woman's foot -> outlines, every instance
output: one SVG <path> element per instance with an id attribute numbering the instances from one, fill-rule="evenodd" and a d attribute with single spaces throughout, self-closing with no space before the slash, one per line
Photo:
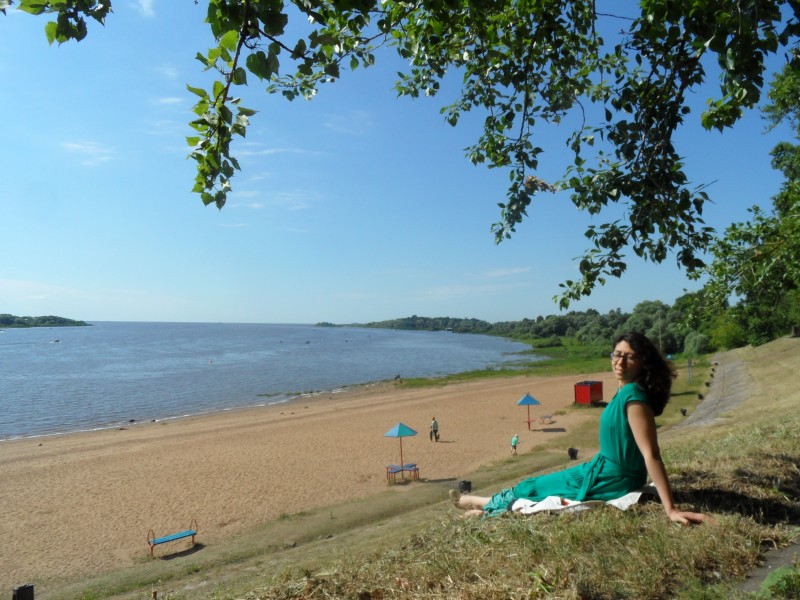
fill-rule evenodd
<path id="1" fill-rule="evenodd" d="M 458 490 L 452 489 L 449 492 L 449 496 L 452 504 L 461 510 L 470 511 L 477 511 L 478 513 L 482 513 L 485 506 L 491 501 L 491 497 L 486 497 L 467 494 L 461 494 Z"/>

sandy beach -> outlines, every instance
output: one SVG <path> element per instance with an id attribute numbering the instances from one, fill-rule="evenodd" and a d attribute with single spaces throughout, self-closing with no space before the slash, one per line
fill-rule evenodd
<path id="1" fill-rule="evenodd" d="M 399 463 L 399 441 L 382 435 L 400 420 L 420 433 L 403 441 L 404 460 L 419 464 L 421 479 L 459 478 L 484 464 L 510 455 L 510 438 L 516 433 L 520 435 L 520 455 L 593 414 L 580 411 L 555 416 L 552 426 L 542 426 L 537 419 L 573 405 L 575 383 L 587 379 L 603 381 L 605 401 L 612 397 L 617 386 L 610 373 L 542 378 L 520 377 L 412 390 L 399 389 L 391 383 L 361 387 L 338 394 L 322 394 L 281 405 L 233 411 L 94 432 L 0 442 L 0 504 L 3 514 L 0 526 L 0 590 L 52 577 L 78 577 L 129 566 L 148 556 L 147 531 L 153 527 L 160 536 L 187 528 L 192 517 L 197 520 L 204 545 L 228 538 L 276 517 L 368 496 L 387 489 L 385 465 Z M 528 391 L 542 403 L 531 410 L 533 431 L 526 430 L 527 411 L 516 402 Z M 433 415 L 440 423 L 440 443 L 430 443 L 427 432 Z"/>

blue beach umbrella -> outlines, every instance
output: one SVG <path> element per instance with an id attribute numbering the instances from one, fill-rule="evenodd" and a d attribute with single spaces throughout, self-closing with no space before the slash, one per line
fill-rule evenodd
<path id="1" fill-rule="evenodd" d="M 526 393 L 518 402 L 517 404 L 527 406 L 528 413 L 528 417 L 527 421 L 529 430 L 531 429 L 530 406 L 535 405 L 540 405 L 540 402 L 528 393 Z"/>
<path id="2" fill-rule="evenodd" d="M 400 466 L 403 467 L 405 463 L 403 462 L 402 437 L 416 436 L 417 432 L 408 426 L 398 421 L 398 423 L 383 435 L 386 437 L 394 437 L 399 438 L 400 444 Z"/>

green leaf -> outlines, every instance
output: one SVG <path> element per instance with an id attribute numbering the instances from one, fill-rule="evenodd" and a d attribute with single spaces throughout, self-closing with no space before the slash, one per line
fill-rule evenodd
<path id="1" fill-rule="evenodd" d="M 338 63 L 331 63 L 326 65 L 324 70 L 325 74 L 338 79 L 340 75 Z"/>
<path id="2" fill-rule="evenodd" d="M 725 60 L 725 67 L 730 71 L 734 71 L 736 67 L 736 54 L 734 48 L 728 48 L 726 53 Z"/>
<path id="3" fill-rule="evenodd" d="M 187 84 L 186 86 L 187 90 L 193 93 L 203 99 L 208 101 L 209 96 L 205 89 L 193 87 Z"/>
<path id="4" fill-rule="evenodd" d="M 48 44 L 52 45 L 56 39 L 57 31 L 57 24 L 53 21 L 46 23 L 45 28 L 45 32 Z"/>
<path id="5" fill-rule="evenodd" d="M 307 48 L 305 40 L 301 38 L 297 43 L 294 48 L 290 57 L 294 60 L 305 57 L 304 56 Z"/>
<path id="6" fill-rule="evenodd" d="M 271 73 L 278 76 L 280 64 L 278 56 L 279 50 L 275 51 L 271 46 L 270 51 L 267 58 L 268 67 Z"/>
<path id="7" fill-rule="evenodd" d="M 195 59 L 202 63 L 207 68 L 211 66 L 211 64 L 209 61 L 202 53 L 198 52 L 195 56 Z"/>
<path id="8" fill-rule="evenodd" d="M 46 11 L 48 7 L 48 3 L 44 1 L 33 2 L 31 1 L 25 1 L 23 0 L 18 7 L 18 10 L 34 15 L 39 15 Z M 6 6 L 10 6 L 10 3 L 6 3 L 4 7 Z"/>
<path id="9" fill-rule="evenodd" d="M 288 15 L 284 13 L 270 12 L 263 20 L 265 31 L 271 36 L 278 36 L 283 34 L 288 22 Z"/>
<path id="10" fill-rule="evenodd" d="M 235 85 L 247 85 L 247 74 L 245 69 L 241 67 L 237 67 L 233 73 L 232 80 Z"/>
<path id="11" fill-rule="evenodd" d="M 246 65 L 249 70 L 261 80 L 269 80 L 272 76 L 272 72 L 270 69 L 266 54 L 260 50 L 249 55 L 246 60 Z"/>
<path id="12" fill-rule="evenodd" d="M 239 41 L 239 30 L 229 30 L 220 38 L 219 42 L 219 46 L 231 52 L 235 51 L 236 48 Z"/>
<path id="13" fill-rule="evenodd" d="M 225 84 L 221 81 L 215 80 L 212 85 L 212 90 L 213 98 L 218 101 L 224 97 L 225 91 Z"/>

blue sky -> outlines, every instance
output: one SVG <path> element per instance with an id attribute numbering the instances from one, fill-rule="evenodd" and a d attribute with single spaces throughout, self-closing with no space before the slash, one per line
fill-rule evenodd
<path id="1" fill-rule="evenodd" d="M 0 99 L 6 108 L 0 136 L 5 153 L 0 189 L 0 313 L 59 316 L 88 320 L 308 323 L 327 321 L 339 323 L 364 322 L 412 315 L 472 317 L 492 322 L 559 313 L 552 299 L 561 281 L 578 276 L 575 258 L 588 248 L 583 233 L 592 218 L 576 211 L 565 194 L 542 196 L 512 239 L 495 246 L 490 230 L 505 196 L 507 173 L 471 165 L 462 151 L 476 137 L 476 120 L 452 129 L 438 114 L 444 98 L 398 99 L 392 88 L 398 62 L 389 54 L 377 68 L 345 74 L 340 82 L 324 86 L 312 102 L 265 95 L 262 83 L 251 80 L 243 105 L 259 110 L 245 139 L 233 148 L 244 170 L 233 179 L 234 192 L 224 210 L 204 206 L 193 192 L 194 167 L 185 144 L 194 96 L 184 87 L 206 82 L 195 54 L 213 45 L 204 17 L 205 6 L 188 1 L 117 1 L 105 28 L 93 23 L 84 42 L 48 46 L 44 33 L 45 19 L 11 11 L 0 22 Z M 778 141 L 792 139 L 784 128 L 767 134 L 757 111 L 725 135 L 700 129 L 697 110 L 678 140 L 693 183 L 712 183 L 705 221 L 720 232 L 733 221 L 744 220 L 752 203 L 768 206 L 782 178 L 770 166 L 769 151 Z M 630 257 L 628 272 L 570 308 L 630 309 L 643 300 L 673 301 L 687 290 L 699 289 L 673 262 L 655 265 Z M 553 181 L 568 158 L 561 150 L 564 131 L 541 130 L 539 144 L 549 151 L 540 164 L 540 176 Z"/>

